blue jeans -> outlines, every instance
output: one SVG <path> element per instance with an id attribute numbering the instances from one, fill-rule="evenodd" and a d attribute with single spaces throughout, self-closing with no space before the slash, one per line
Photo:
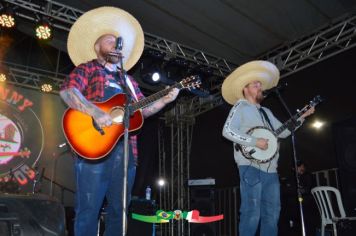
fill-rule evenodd
<path id="1" fill-rule="evenodd" d="M 241 201 L 240 212 L 239 235 L 242 236 L 255 236 L 259 223 L 260 225 L 260 236 L 278 236 L 278 223 L 280 211 L 280 187 L 278 175 L 277 173 L 267 173 L 251 166 L 239 166 L 240 182 L 240 187 Z"/>
<path id="2" fill-rule="evenodd" d="M 76 192 L 75 207 L 76 215 L 74 228 L 75 236 L 92 236 L 97 235 L 99 215 L 105 196 L 107 200 L 105 223 L 105 235 L 122 235 L 122 214 L 123 204 L 122 200 L 123 182 L 124 146 L 121 140 L 112 151 L 105 157 L 99 160 L 88 160 L 78 157 L 75 163 L 76 186 L 77 188 Z M 131 148 L 129 148 L 130 152 L 128 167 L 127 185 L 128 201 L 134 181 L 136 169 L 133 158 Z"/>

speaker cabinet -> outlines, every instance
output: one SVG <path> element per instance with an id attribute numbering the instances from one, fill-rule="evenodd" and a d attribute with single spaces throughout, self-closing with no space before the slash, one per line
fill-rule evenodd
<path id="1" fill-rule="evenodd" d="M 62 236 L 66 235 L 65 224 L 64 209 L 61 204 L 51 197 L 44 195 L 24 195 L 2 194 L 0 196 L 0 236 L 36 236 L 40 235 L 47 236 Z"/>
<path id="2" fill-rule="evenodd" d="M 344 205 L 346 211 L 348 215 L 355 215 L 356 203 L 355 199 L 356 199 L 356 139 L 356 117 L 354 117 L 345 121 L 335 124 L 333 128 L 334 134 L 334 138 L 336 150 L 337 160 L 339 167 L 340 187 Z"/>
<path id="3" fill-rule="evenodd" d="M 215 215 L 215 191 L 212 187 L 208 186 L 190 186 L 190 210 L 198 210 L 202 216 L 210 216 Z M 212 222 L 210 223 L 202 224 L 198 224 L 190 223 L 190 231 L 191 235 L 196 236 L 217 236 L 217 222 Z"/>

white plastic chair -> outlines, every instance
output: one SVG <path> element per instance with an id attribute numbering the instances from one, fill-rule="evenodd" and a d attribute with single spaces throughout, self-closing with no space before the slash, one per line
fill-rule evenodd
<path id="1" fill-rule="evenodd" d="M 333 187 L 325 186 L 320 186 L 312 188 L 311 192 L 317 204 L 321 217 L 321 236 L 324 236 L 325 232 L 326 225 L 332 224 L 333 228 L 334 236 L 337 236 L 337 223 L 341 220 L 356 220 L 356 217 L 348 217 L 346 216 L 340 193 L 338 189 Z M 338 209 L 339 216 L 336 216 L 334 212 L 334 208 L 336 211 L 336 206 Z M 332 200 L 336 198 L 337 202 L 333 204 Z M 332 198 L 332 194 L 336 195 Z"/>

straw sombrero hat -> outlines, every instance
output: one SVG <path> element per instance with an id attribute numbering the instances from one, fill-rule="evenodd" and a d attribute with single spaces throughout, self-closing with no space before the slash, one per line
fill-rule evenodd
<path id="1" fill-rule="evenodd" d="M 275 65 L 267 61 L 258 60 L 246 63 L 242 65 L 233 71 L 224 81 L 222 85 L 222 95 L 225 101 L 230 104 L 235 104 L 237 100 L 243 98 L 243 89 L 247 84 L 256 80 L 261 82 L 263 90 L 269 89 L 277 85 L 280 77 L 279 71 Z"/>
<path id="2" fill-rule="evenodd" d="M 80 16 L 71 28 L 68 36 L 67 47 L 69 55 L 72 61 L 76 66 L 96 58 L 97 57 L 94 48 L 94 44 L 99 37 L 105 34 L 111 34 L 116 37 L 121 36 L 123 39 L 123 50 L 122 48 L 124 70 L 128 70 L 134 66 L 139 59 L 144 49 L 144 33 L 138 21 L 129 13 L 121 9 L 113 7 L 100 7 L 89 11 Z"/>

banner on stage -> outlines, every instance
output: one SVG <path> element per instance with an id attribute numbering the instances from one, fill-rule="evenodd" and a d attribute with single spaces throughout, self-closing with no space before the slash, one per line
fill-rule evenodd
<path id="1" fill-rule="evenodd" d="M 21 186 L 25 185 L 36 177 L 33 168 L 39 159 L 44 145 L 44 135 L 42 123 L 34 110 L 33 111 L 34 102 L 29 98 L 17 91 L 16 91 L 14 87 L 0 86 L 0 183 L 5 183 L 15 181 Z"/>

